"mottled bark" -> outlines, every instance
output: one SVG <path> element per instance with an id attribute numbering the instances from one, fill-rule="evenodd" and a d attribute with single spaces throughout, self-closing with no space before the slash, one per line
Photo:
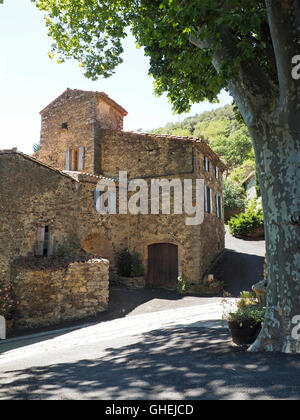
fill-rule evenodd
<path id="1" fill-rule="evenodd" d="M 255 144 L 258 172 L 262 195 L 265 220 L 266 241 L 268 268 L 268 287 L 266 319 L 261 333 L 255 344 L 251 347 L 250 351 L 269 351 L 291 353 L 300 353 L 300 342 L 293 338 L 292 333 L 295 326 L 292 321 L 295 316 L 300 315 L 300 224 L 299 220 L 300 210 L 300 133 L 289 126 L 280 124 L 281 118 L 277 115 L 268 117 L 268 121 L 261 121 L 254 127 L 250 131 Z"/>
<path id="2" fill-rule="evenodd" d="M 300 25 L 300 13 L 299 0 L 266 0 L 266 6 L 272 43 L 269 47 L 273 49 L 276 61 L 276 69 L 279 85 L 274 85 L 274 77 L 266 72 L 252 59 L 242 61 L 239 71 L 228 83 L 228 89 L 235 100 L 248 127 L 254 143 L 259 180 L 262 194 L 265 222 L 268 271 L 268 288 L 266 317 L 262 331 L 255 344 L 251 347 L 250 351 L 273 351 L 289 353 L 300 353 L 300 340 L 295 339 L 292 334 L 295 329 L 293 318 L 300 317 L 300 144 L 300 81 L 292 77 L 292 57 L 299 53 Z M 221 69 L 223 62 L 232 63 L 239 53 L 238 48 L 238 40 L 228 28 L 222 26 L 219 30 L 221 45 L 216 48 L 214 39 L 204 38 L 195 33 L 191 36 L 191 43 L 202 49 L 215 49 L 213 64 L 217 71 Z"/>

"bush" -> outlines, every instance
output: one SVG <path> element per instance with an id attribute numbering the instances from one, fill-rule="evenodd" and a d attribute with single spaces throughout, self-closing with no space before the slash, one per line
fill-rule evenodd
<path id="1" fill-rule="evenodd" d="M 9 319 L 11 314 L 14 302 L 13 297 L 12 291 L 12 287 L 11 283 L 5 280 L 4 275 L 4 270 L 0 268 L 0 316 L 2 316 L 7 319 Z"/>
<path id="2" fill-rule="evenodd" d="M 236 183 L 234 182 L 229 179 L 224 181 L 224 206 L 225 210 L 238 209 L 244 211 L 246 206 L 246 196 L 245 192 L 242 187 L 241 187 Z"/>
<path id="3" fill-rule="evenodd" d="M 131 254 L 128 250 L 124 250 L 119 254 L 117 262 L 118 274 L 123 277 L 139 277 L 144 275 L 144 267 L 141 261 L 139 253 L 135 253 Z"/>
<path id="4" fill-rule="evenodd" d="M 231 218 L 228 223 L 230 232 L 233 236 L 250 236 L 256 233 L 256 232 L 263 231 L 264 225 L 264 219 L 262 207 L 254 200 L 248 208 L 246 212 L 239 215 Z"/>
<path id="5" fill-rule="evenodd" d="M 264 222 L 263 215 L 252 210 L 248 210 L 246 214 L 241 214 L 230 219 L 228 225 L 229 223 L 230 233 L 234 236 L 248 236 L 254 233 L 259 229 L 264 227 Z"/>

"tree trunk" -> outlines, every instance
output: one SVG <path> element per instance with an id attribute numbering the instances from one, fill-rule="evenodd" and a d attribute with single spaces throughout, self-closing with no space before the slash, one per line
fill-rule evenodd
<path id="1" fill-rule="evenodd" d="M 268 287 L 266 316 L 262 331 L 257 340 L 249 350 L 253 352 L 266 351 L 289 353 L 300 353 L 300 342 L 293 332 L 296 326 L 293 322 L 294 317 L 300 316 L 300 135 L 296 123 L 293 131 L 291 127 L 291 122 L 283 123 L 284 118 L 269 116 L 262 122 L 258 123 L 254 129 L 250 128 L 255 147 L 259 179 L 262 195 L 265 221 L 268 273 Z"/>

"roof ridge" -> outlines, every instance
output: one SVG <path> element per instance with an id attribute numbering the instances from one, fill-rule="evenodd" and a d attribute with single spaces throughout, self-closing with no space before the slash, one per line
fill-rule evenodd
<path id="1" fill-rule="evenodd" d="M 15 150 L 17 149 L 14 149 L 10 150 L 0 150 L 0 155 L 11 154 L 19 155 L 20 156 L 28 160 L 32 161 L 32 162 L 55 172 L 63 176 L 67 177 L 72 180 L 78 182 L 74 178 L 69 175 L 58 169 L 48 165 L 40 161 L 32 156 L 26 154 L 22 152 Z"/>
<path id="2" fill-rule="evenodd" d="M 57 97 L 44 108 L 40 111 L 41 115 L 47 111 L 50 108 L 61 98 L 68 92 L 75 92 L 82 93 L 99 96 L 100 97 L 116 109 L 125 116 L 129 115 L 128 114 L 128 113 L 124 108 L 111 98 L 104 92 L 79 89 L 75 89 L 67 88 L 64 92 Z"/>

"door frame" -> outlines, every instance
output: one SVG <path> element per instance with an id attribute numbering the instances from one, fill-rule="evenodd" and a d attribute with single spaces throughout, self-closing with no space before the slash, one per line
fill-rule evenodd
<path id="1" fill-rule="evenodd" d="M 144 252 L 145 272 L 145 278 L 147 281 L 148 275 L 148 247 L 152 245 L 161 244 L 167 244 L 176 245 L 178 249 L 178 276 L 181 277 L 183 276 L 182 258 L 184 250 L 181 244 L 175 242 L 175 241 L 171 240 L 168 238 L 160 239 L 158 242 L 154 237 L 151 241 L 147 241 L 144 246 Z"/>

